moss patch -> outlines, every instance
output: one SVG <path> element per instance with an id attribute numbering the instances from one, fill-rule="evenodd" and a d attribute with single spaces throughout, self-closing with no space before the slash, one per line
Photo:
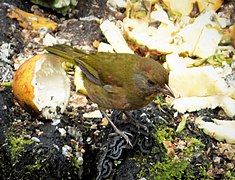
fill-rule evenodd
<path id="1" fill-rule="evenodd" d="M 154 135 L 156 139 L 156 146 L 152 148 L 152 153 L 147 156 L 143 156 L 138 159 L 139 166 L 145 168 L 142 168 L 138 176 L 138 178 L 144 177 L 148 179 L 160 180 L 177 179 L 208 179 L 207 172 L 209 165 L 206 158 L 205 150 L 205 146 L 200 140 L 193 137 L 185 137 L 180 138 L 176 132 L 174 128 L 163 126 L 159 126 Z"/>
<path id="2" fill-rule="evenodd" d="M 14 160 L 19 156 L 26 151 L 25 149 L 25 145 L 29 145 L 33 143 L 34 141 L 28 139 L 24 139 L 24 137 L 23 136 L 15 137 L 12 135 L 9 138 L 9 145 L 11 153 L 12 160 Z"/>

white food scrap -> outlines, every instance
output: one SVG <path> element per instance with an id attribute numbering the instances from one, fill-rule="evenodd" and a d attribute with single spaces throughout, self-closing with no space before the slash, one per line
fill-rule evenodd
<path id="1" fill-rule="evenodd" d="M 182 70 L 181 68 L 180 68 L 170 71 L 169 78 L 169 85 L 171 89 L 176 97 L 186 97 L 197 96 L 202 97 L 214 95 L 229 95 L 230 91 L 229 87 L 226 83 L 225 80 L 220 77 L 217 72 L 213 66 L 203 66 L 201 67 L 186 68 Z"/>
<path id="2" fill-rule="evenodd" d="M 229 117 L 235 117 L 235 92 L 234 79 L 230 78 L 229 81 L 225 78 L 234 73 L 232 69 L 229 65 L 224 67 L 215 68 L 212 66 L 204 66 L 188 68 L 186 67 L 187 65 L 181 60 L 184 59 L 172 55 L 167 58 L 176 57 L 176 60 L 182 62 L 177 64 L 172 60 L 167 59 L 167 68 L 172 69 L 169 74 L 169 86 L 176 98 L 173 100 L 172 105 L 177 111 L 182 113 L 189 112 L 197 111 L 201 109 L 208 108 L 213 109 L 220 106 Z"/>
<path id="3" fill-rule="evenodd" d="M 75 69 L 74 79 L 74 83 L 76 88 L 76 92 L 78 92 L 82 94 L 87 95 L 87 92 L 84 86 L 83 75 L 82 70 L 77 66 Z"/>
<path id="4" fill-rule="evenodd" d="M 215 109 L 217 107 L 221 107 L 224 111 L 229 117 L 234 117 L 235 115 L 235 100 L 231 98 L 224 96 L 209 96 L 207 97 L 185 97 L 174 99 L 172 103 L 173 108 L 177 110 L 178 112 L 183 113 L 188 112 L 192 112 L 207 108 Z"/>
<path id="5" fill-rule="evenodd" d="M 110 44 L 102 42 L 100 44 L 99 42 L 98 48 L 98 52 L 108 52 L 113 53 L 114 52 L 113 48 Z"/>
<path id="6" fill-rule="evenodd" d="M 216 139 L 216 140 L 223 141 L 225 140 L 226 142 L 231 144 L 235 144 L 235 121 L 221 120 L 213 119 L 214 122 L 206 122 L 202 120 L 202 117 L 198 117 L 195 121 L 195 122 L 200 129 L 203 129 L 204 133 L 205 133 L 210 136 Z"/>
<path id="7" fill-rule="evenodd" d="M 184 52 L 188 52 L 190 56 L 197 56 L 202 58 L 206 58 L 214 54 L 219 43 L 223 35 L 221 29 L 220 25 L 217 20 L 217 16 L 215 12 L 212 10 L 208 11 L 206 11 L 196 18 L 193 23 L 187 25 L 181 29 L 179 31 L 176 35 L 179 39 L 180 36 L 182 38 L 180 43 L 177 42 L 176 47 L 176 51 L 179 53 Z"/>
<path id="8" fill-rule="evenodd" d="M 101 110 L 96 110 L 88 113 L 84 113 L 83 116 L 85 118 L 102 118 L 103 117 L 101 112 L 99 111 Z"/>
<path id="9" fill-rule="evenodd" d="M 120 29 L 112 22 L 108 20 L 105 20 L 100 26 L 101 31 L 102 31 L 106 38 L 113 48 L 117 53 L 128 53 L 132 54 L 134 53 L 128 46 L 125 39 L 124 38 Z"/>
<path id="10" fill-rule="evenodd" d="M 40 111 L 43 110 L 43 112 L 42 112 L 45 117 L 50 119 L 53 113 L 56 113 L 56 108 L 59 107 L 61 108 L 61 113 L 63 113 L 67 106 L 70 94 L 70 81 L 68 77 L 66 76 L 66 72 L 62 69 L 61 62 L 59 61 L 55 61 L 53 56 L 46 58 L 42 59 L 36 63 L 35 72 L 35 76 L 33 80 L 32 81 L 33 87 L 34 85 L 34 97 L 33 101 Z M 48 112 L 52 112 L 52 114 L 50 113 L 46 113 Z"/>

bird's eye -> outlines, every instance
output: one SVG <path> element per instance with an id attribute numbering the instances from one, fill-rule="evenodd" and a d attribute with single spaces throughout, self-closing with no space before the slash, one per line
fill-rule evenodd
<path id="1" fill-rule="evenodd" d="M 148 86 L 151 86 L 149 87 L 155 86 L 155 82 L 151 81 L 152 80 L 147 80 Z"/>

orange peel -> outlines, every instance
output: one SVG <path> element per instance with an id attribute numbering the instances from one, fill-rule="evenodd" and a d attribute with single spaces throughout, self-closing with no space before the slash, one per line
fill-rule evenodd
<path id="1" fill-rule="evenodd" d="M 52 20 L 29 13 L 26 12 L 20 9 L 15 7 L 10 7 L 12 8 L 8 9 L 8 13 L 7 16 L 13 19 L 17 19 L 19 21 L 19 25 L 25 29 L 27 29 L 33 32 L 37 32 L 39 33 L 43 32 L 44 29 L 46 31 L 44 32 L 55 31 L 57 28 L 57 24 L 53 21 Z"/>

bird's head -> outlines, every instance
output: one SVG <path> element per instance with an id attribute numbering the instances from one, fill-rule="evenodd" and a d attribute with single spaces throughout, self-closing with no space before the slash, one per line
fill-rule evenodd
<path id="1" fill-rule="evenodd" d="M 137 64 L 135 74 L 134 76 L 136 85 L 146 96 L 154 94 L 159 94 L 157 93 L 163 92 L 165 95 L 168 91 L 170 95 L 172 95 L 167 88 L 168 80 L 168 73 L 167 71 L 161 64 L 154 60 L 149 58 L 142 58 Z"/>

